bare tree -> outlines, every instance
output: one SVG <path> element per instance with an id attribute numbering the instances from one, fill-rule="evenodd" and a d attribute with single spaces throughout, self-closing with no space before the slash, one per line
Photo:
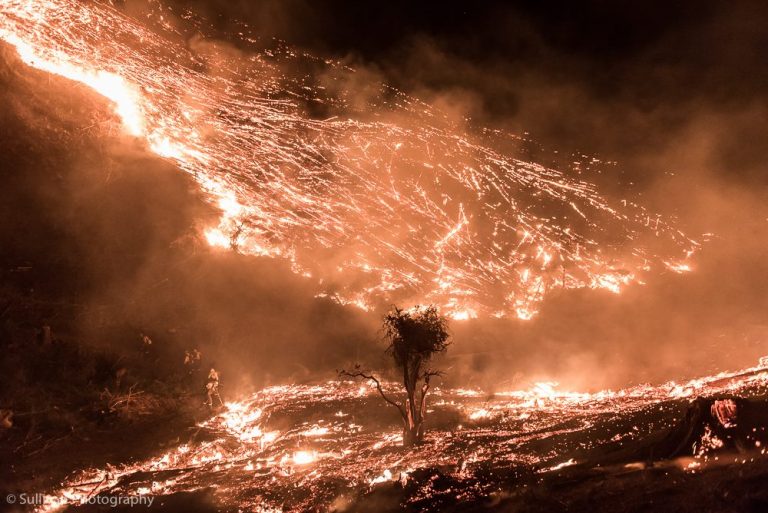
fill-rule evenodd
<path id="1" fill-rule="evenodd" d="M 405 393 L 402 401 L 397 401 L 383 392 L 380 380 L 371 373 L 365 372 L 357 365 L 353 371 L 341 370 L 339 375 L 366 379 L 374 382 L 379 393 L 386 402 L 398 409 L 403 421 L 403 446 L 409 446 L 423 441 L 427 391 L 430 387 L 430 377 L 443 375 L 440 371 L 429 369 L 428 364 L 434 355 L 445 352 L 449 343 L 448 323 L 446 318 L 439 313 L 436 307 L 431 306 L 424 308 L 418 308 L 413 311 L 406 311 L 396 307 L 384 317 L 383 324 L 384 339 L 389 343 L 386 351 L 393 359 L 397 368 L 401 371 Z"/>

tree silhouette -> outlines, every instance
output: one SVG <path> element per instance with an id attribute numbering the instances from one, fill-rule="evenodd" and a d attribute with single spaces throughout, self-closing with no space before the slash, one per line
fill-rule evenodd
<path id="1" fill-rule="evenodd" d="M 380 380 L 371 373 L 365 372 L 357 365 L 353 371 L 340 370 L 340 375 L 366 379 L 374 382 L 379 393 L 386 402 L 398 409 L 403 421 L 403 446 L 409 446 L 423 441 L 427 391 L 430 387 L 430 377 L 442 375 L 441 371 L 432 370 L 427 366 L 434 355 L 445 352 L 449 344 L 448 322 L 446 318 L 440 315 L 435 305 L 408 311 L 396 307 L 383 318 L 384 339 L 388 342 L 386 353 L 393 358 L 395 365 L 402 374 L 402 380 L 405 391 L 404 400 L 400 402 L 384 393 Z"/>

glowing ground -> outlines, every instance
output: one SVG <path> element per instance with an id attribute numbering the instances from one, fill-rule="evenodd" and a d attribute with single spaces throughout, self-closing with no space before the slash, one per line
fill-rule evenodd
<path id="1" fill-rule="evenodd" d="M 618 465 L 625 471 L 644 467 L 647 462 L 637 460 L 642 452 L 674 432 L 683 420 L 691 398 L 737 392 L 742 398 L 765 394 L 768 370 L 758 368 L 696 380 L 683 385 L 672 383 L 656 387 L 645 386 L 593 394 L 561 393 L 550 384 L 539 384 L 529 390 L 486 395 L 472 390 L 437 390 L 431 398 L 430 430 L 425 444 L 404 451 L 396 418 L 370 387 L 358 383 L 328 382 L 324 384 L 269 387 L 242 401 L 229 403 L 222 412 L 201 423 L 173 448 L 144 462 L 80 472 L 48 496 L 47 510 L 66 504 L 75 505 L 94 494 L 172 496 L 192 492 L 209 494 L 217 509 L 263 511 L 341 510 L 382 489 L 408 490 L 401 499 L 406 506 L 440 508 L 441 504 L 481 500 L 562 472 Z M 705 434 L 688 449 L 689 456 L 666 462 L 680 472 L 695 473 L 715 461 L 712 454 L 719 442 Z M 750 458 L 762 455 L 759 442 L 755 441 Z"/>

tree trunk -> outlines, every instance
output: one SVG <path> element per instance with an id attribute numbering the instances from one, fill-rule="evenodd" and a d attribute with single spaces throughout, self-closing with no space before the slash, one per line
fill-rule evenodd
<path id="1" fill-rule="evenodd" d="M 404 426 L 403 435 L 403 447 L 410 447 L 419 443 L 423 440 L 423 423 L 419 422 L 415 422 L 412 426 Z"/>
<path id="2" fill-rule="evenodd" d="M 403 447 L 412 447 L 418 443 L 417 434 L 416 430 L 408 429 L 404 429 L 403 438 Z"/>
<path id="3" fill-rule="evenodd" d="M 403 445 L 407 447 L 414 445 L 423 441 L 424 435 L 424 425 L 426 398 L 425 400 L 426 393 L 429 387 L 429 375 L 425 376 L 425 381 L 420 390 L 421 394 L 419 398 L 416 397 L 417 388 L 421 372 L 421 360 L 408 362 L 403 367 L 403 384 L 406 390 L 406 399 L 402 411 L 404 424 L 403 439 Z"/>
<path id="4" fill-rule="evenodd" d="M 407 396 L 405 407 L 406 417 L 404 418 L 403 445 L 409 447 L 422 442 L 424 437 L 425 398 L 426 392 L 428 385 L 423 385 L 421 392 L 421 399 L 417 408 L 417 404 L 414 389 L 407 390 Z"/>
<path id="5" fill-rule="evenodd" d="M 417 438 L 419 442 L 423 440 L 424 434 L 424 423 L 426 411 L 426 395 L 429 388 L 428 382 L 425 382 L 421 390 L 421 398 L 419 410 L 418 414 L 417 429 Z"/>
<path id="6" fill-rule="evenodd" d="M 414 445 L 420 441 L 418 434 L 420 430 L 420 418 L 415 406 L 415 394 L 413 390 L 408 390 L 407 393 L 408 396 L 406 400 L 405 407 L 406 416 L 404 420 L 403 445 L 407 447 Z"/>

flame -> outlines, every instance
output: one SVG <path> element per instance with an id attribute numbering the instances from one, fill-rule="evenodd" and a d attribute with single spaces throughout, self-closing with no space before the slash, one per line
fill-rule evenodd
<path id="1" fill-rule="evenodd" d="M 692 268 L 690 264 L 686 262 L 666 262 L 667 268 L 677 273 L 682 273 L 691 272 Z"/>
<path id="2" fill-rule="evenodd" d="M 373 486 L 373 485 L 387 482 L 392 481 L 393 477 L 392 473 L 389 469 L 385 469 L 381 475 L 371 480 L 370 484 Z"/>
<path id="3" fill-rule="evenodd" d="M 314 462 L 317 458 L 317 454 L 313 452 L 309 451 L 298 451 L 293 454 L 292 459 L 293 463 L 297 465 L 306 465 Z"/>
<path id="4" fill-rule="evenodd" d="M 121 120 L 126 133 L 138 137 L 145 136 L 144 116 L 140 104 L 140 95 L 136 88 L 128 84 L 122 76 L 100 70 L 80 67 L 67 61 L 66 56 L 56 55 L 50 60 L 38 54 L 32 46 L 21 39 L 16 35 L 3 30 L 0 35 L 5 41 L 15 47 L 21 60 L 29 66 L 85 84 L 98 93 L 113 102 L 115 112 Z"/>
<path id="5" fill-rule="evenodd" d="M 290 69 L 302 59 L 315 59 L 289 49 L 246 53 L 244 57 L 217 55 L 215 61 L 178 41 L 162 11 L 138 22 L 106 3 L 69 0 L 4 0 L 0 5 L 0 38 L 14 47 L 27 65 L 84 84 L 111 101 L 126 133 L 144 140 L 149 149 L 191 175 L 222 214 L 218 224 L 202 230 L 210 246 L 235 249 L 248 254 L 287 259 L 295 273 L 316 279 L 326 297 L 367 310 L 391 303 L 436 304 L 457 321 L 483 315 L 533 318 L 546 295 L 557 289 L 599 288 L 618 293 L 657 262 L 679 273 L 691 269 L 686 261 L 699 244 L 631 201 L 616 208 L 591 185 L 568 172 L 551 169 L 496 151 L 494 147 L 525 142 L 507 134 L 487 130 L 467 132 L 444 114 L 400 92 L 388 89 L 361 114 L 342 92 L 336 97 Z M 346 114 L 322 120 L 306 115 L 302 102 L 311 101 Z M 665 255 L 653 255 L 641 241 L 650 236 Z M 330 74 L 349 73 L 340 62 L 326 61 Z M 599 161 L 578 162 L 579 174 Z M 213 70 L 211 76 L 199 71 L 201 64 Z M 155 24 L 152 31 L 141 23 Z"/>
<path id="6" fill-rule="evenodd" d="M 457 481 L 467 480 L 471 488 L 478 482 L 472 471 L 487 472 L 488 468 L 527 464 L 549 473 L 583 461 L 591 450 L 604 451 L 603 445 L 619 443 L 669 427 L 678 417 L 649 418 L 649 412 L 677 411 L 664 405 L 692 395 L 717 396 L 727 391 L 747 396 L 749 390 L 764 390 L 768 383 L 768 368 L 761 366 L 699 378 L 685 383 L 668 382 L 657 386 L 642 385 L 620 390 L 606 390 L 592 393 L 562 390 L 556 381 L 540 381 L 525 389 L 496 392 L 493 396 L 476 389 L 435 389 L 431 407 L 443 411 L 446 419 L 458 413 L 465 420 L 454 427 L 432 427 L 425 443 L 404 453 L 400 447 L 403 434 L 396 424 L 383 432 L 377 422 L 365 427 L 350 421 L 351 415 L 364 415 L 365 406 L 379 408 L 360 392 L 357 384 L 333 381 L 311 385 L 272 386 L 240 401 L 226 403 L 224 411 L 197 425 L 202 435 L 146 460 L 106 469 L 87 469 L 71 477 L 61 488 L 50 492 L 39 511 L 55 511 L 73 504 L 83 504 L 87 497 L 113 489 L 119 483 L 121 493 L 134 496 L 150 493 L 157 496 L 212 487 L 224 509 L 303 511 L 327 509 L 335 494 L 327 494 L 329 483 L 340 483 L 341 489 L 364 492 L 375 485 L 399 480 L 404 483 L 415 469 L 441 467 Z M 689 470 L 699 469 L 723 442 L 709 430 L 696 444 L 696 457 L 682 463 Z M 629 419 L 639 416 L 644 419 L 642 426 L 614 422 L 619 417 Z M 589 437 L 571 435 L 582 430 L 589 433 Z M 280 432 L 270 425 L 275 416 Z M 395 384 L 383 383 L 386 389 L 394 390 Z M 306 421 L 309 411 L 314 418 L 312 424 Z"/>

